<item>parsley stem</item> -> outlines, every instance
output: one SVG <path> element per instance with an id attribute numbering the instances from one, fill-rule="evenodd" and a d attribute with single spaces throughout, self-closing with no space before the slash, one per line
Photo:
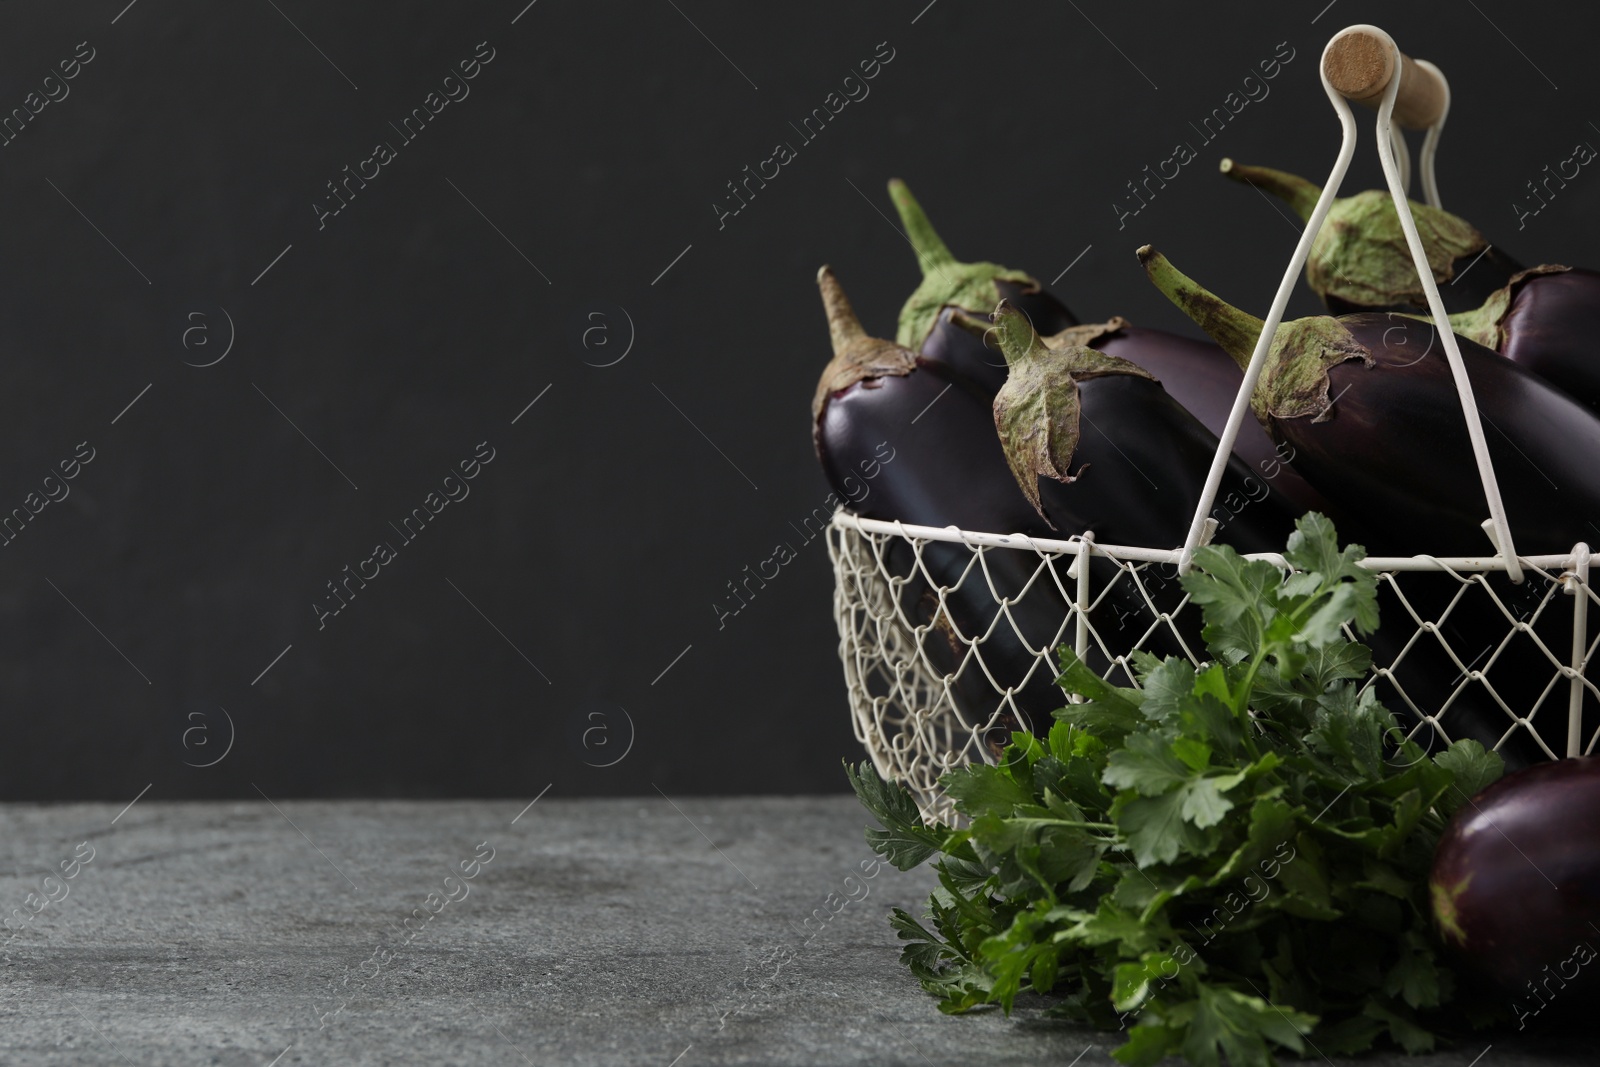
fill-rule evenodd
<path id="1" fill-rule="evenodd" d="M 1064 820 L 1052 817 L 1038 818 L 1014 817 L 1006 821 L 1016 824 L 1029 824 L 1041 826 L 1055 826 L 1078 829 L 1108 831 L 1114 833 L 1119 829 L 1114 823 Z"/>
<path id="2" fill-rule="evenodd" d="M 1244 728 L 1241 732 L 1241 739 L 1253 760 L 1260 758 L 1260 752 L 1254 741 L 1248 714 L 1249 699 L 1252 692 L 1255 678 L 1266 656 L 1264 648 L 1252 658 L 1245 677 L 1241 683 L 1236 701 L 1235 715 L 1246 720 L 1243 724 Z"/>

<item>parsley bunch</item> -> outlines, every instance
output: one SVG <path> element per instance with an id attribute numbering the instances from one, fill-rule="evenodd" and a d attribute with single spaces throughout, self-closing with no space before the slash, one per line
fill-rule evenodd
<path id="1" fill-rule="evenodd" d="M 1271 1067 L 1274 1048 L 1325 1054 L 1359 1052 L 1384 1036 L 1413 1052 L 1433 1047 L 1429 1015 L 1452 996 L 1452 975 L 1439 962 L 1426 888 L 1432 852 L 1450 812 L 1503 772 L 1500 756 L 1467 739 L 1430 758 L 1361 683 L 1371 668 L 1369 650 L 1346 635 L 1372 633 L 1378 625 L 1376 578 L 1356 565 L 1365 550 L 1338 546 L 1332 522 L 1315 513 L 1301 518 L 1283 556 L 1290 569 L 1242 558 L 1226 545 L 1201 548 L 1182 584 L 1203 615 L 1209 666 L 1136 653 L 1137 690 L 1110 685 L 1063 647 L 1059 685 L 1082 700 L 1059 710 L 1046 738 L 1015 732 L 998 765 L 972 765 L 942 778 L 965 827 L 923 824 L 911 793 L 862 767 L 847 771 L 858 797 L 884 827 L 866 832 L 873 849 L 904 871 L 938 855 L 927 924 L 897 908 L 891 922 L 906 943 L 901 959 L 948 1013 L 996 1003 L 1009 1013 L 1021 991 L 1053 995 L 1051 1012 L 1129 1035 L 1114 1057 L 1141 1066 L 1180 1054 L 1198 1066 Z"/>

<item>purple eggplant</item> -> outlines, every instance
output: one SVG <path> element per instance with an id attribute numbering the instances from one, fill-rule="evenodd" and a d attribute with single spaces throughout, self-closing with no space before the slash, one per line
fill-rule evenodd
<path id="1" fill-rule="evenodd" d="M 1024 495 L 1050 527 L 1076 534 L 1091 529 L 1102 543 L 1168 548 L 1181 546 L 1191 524 L 1218 440 L 1146 370 L 1127 360 L 1082 345 L 1053 347 L 1040 338 L 1023 314 L 1003 302 L 993 316 L 997 341 L 1008 362 L 1011 376 L 994 400 L 994 418 L 1012 472 Z M 1215 537 L 1243 552 L 1276 551 L 1293 529 L 1295 515 L 1279 502 L 1236 456 L 1232 458 L 1216 499 L 1228 512 Z"/>
<path id="2" fill-rule="evenodd" d="M 825 266 L 818 275 L 835 354 L 823 373 L 813 403 L 813 437 L 825 476 L 841 497 L 872 464 L 894 457 L 856 510 L 865 517 L 920 525 L 1008 533 L 1043 527 L 1011 477 L 994 427 L 991 396 L 945 366 L 924 360 L 902 346 L 867 335 L 833 273 Z M 1069 610 L 1064 590 L 1035 553 L 996 548 L 976 555 L 964 545 L 930 541 L 918 555 L 904 539 L 888 541 L 886 570 L 910 579 L 892 589 L 899 613 L 918 634 L 920 646 L 936 674 L 956 676 L 951 696 L 968 723 L 994 723 L 1002 733 L 1015 725 L 1041 726 L 1064 700 L 1055 685 L 1054 650 L 1064 637 Z M 1114 631 L 1117 621 L 1109 604 L 1098 609 L 1097 627 Z M 1011 688 L 1019 717 L 1011 718 L 994 691 Z M 989 674 L 971 660 L 967 641 L 982 637 L 981 656 Z M 1091 657 L 1094 667 L 1109 671 L 1109 660 Z M 995 597 L 1011 601 L 1002 613 Z"/>
<path id="3" fill-rule="evenodd" d="M 1452 375 L 1442 351 L 1422 325 L 1400 314 L 1308 317 L 1281 325 L 1252 400 L 1256 415 L 1276 440 L 1294 447 L 1297 469 L 1344 512 L 1359 519 L 1365 545 L 1374 556 L 1482 556 L 1492 551 L 1480 525 L 1488 512 Z M 1589 458 L 1600 453 L 1600 418 L 1537 376 L 1466 339 L 1460 348 L 1475 394 L 1512 531 L 1521 554 L 1560 553 L 1595 536 L 1588 522 L 1600 519 L 1600 467 Z M 1418 578 L 1405 587 L 1410 604 L 1426 621 L 1446 620 L 1439 630 L 1466 661 L 1479 650 L 1495 656 L 1488 683 L 1510 706 L 1524 711 L 1547 697 L 1548 661 L 1532 640 L 1520 634 L 1502 650 L 1512 624 L 1480 592 L 1460 608 L 1450 608 L 1455 583 Z M 1396 678 L 1422 712 L 1435 715 L 1450 702 L 1444 721 L 1454 736 L 1467 735 L 1492 746 L 1506 735 L 1512 724 L 1491 694 L 1474 682 L 1458 696 L 1459 668 L 1428 639 L 1406 654 L 1406 672 Z M 1205 291 L 1147 246 L 1139 255 L 1155 284 L 1243 366 L 1248 363 L 1263 323 Z M 1519 729 L 1501 745 L 1509 765 L 1524 765 L 1540 757 L 1532 739 Z M 1536 726 L 1551 751 L 1563 751 L 1565 720 L 1541 713 Z M 1385 648 L 1393 634 L 1385 627 L 1373 647 L 1377 662 L 1390 662 L 1400 648 Z M 1504 578 L 1489 584 L 1504 592 Z"/>
<path id="4" fill-rule="evenodd" d="M 1132 326 L 1119 316 L 1107 322 L 1072 326 L 1043 339 L 1050 348 L 1089 346 L 1104 354 L 1122 359 L 1149 373 L 1215 437 L 1221 434 L 1242 381 L 1242 372 L 1218 345 L 1155 329 Z M 1342 528 L 1355 533 L 1360 527 L 1343 515 L 1292 467 L 1293 447 L 1275 442 L 1258 423 L 1251 419 L 1241 425 L 1232 450 L 1251 472 L 1242 485 L 1252 496 L 1266 488 L 1280 498 L 1283 505 L 1297 513 L 1317 510 L 1334 518 Z M 953 318 L 973 332 L 988 333 L 984 324 L 957 311 Z"/>
<path id="5" fill-rule="evenodd" d="M 898 343 L 872 337 L 865 331 L 831 269 L 824 267 L 817 277 L 828 317 L 834 355 L 819 381 L 812 405 L 814 443 L 826 477 L 837 489 L 857 473 L 860 462 L 881 456 L 884 445 L 894 450 L 893 478 L 886 475 L 860 512 L 867 517 L 924 525 L 1008 533 L 1041 526 L 1009 475 L 990 414 L 991 397 L 947 367 L 922 358 Z"/>
<path id="6" fill-rule="evenodd" d="M 1502 288 L 1491 294 L 1480 308 L 1450 316 L 1453 331 L 1491 349 L 1549 381 L 1595 411 L 1600 411 L 1600 272 L 1555 265 L 1541 265 L 1516 274 Z"/>
<path id="7" fill-rule="evenodd" d="M 1306 264 L 1306 280 L 1334 315 L 1370 310 L 1426 310 L 1426 301 L 1393 201 L 1387 190 L 1369 190 L 1335 200 Z M 1443 210 L 1411 201 L 1409 205 L 1447 312 L 1475 309 L 1522 268 L 1466 221 Z M 1303 221 L 1309 219 L 1323 189 L 1296 175 L 1268 168 L 1242 165 L 1225 158 L 1220 165 L 1223 175 L 1282 198 Z"/>
<path id="8" fill-rule="evenodd" d="M 1540 764 L 1498 780 L 1458 809 L 1437 846 L 1429 882 L 1435 922 L 1442 937 L 1471 972 L 1493 984 L 1508 999 L 1520 1030 L 1538 1015 L 1542 1024 L 1557 1018 L 1590 1020 L 1600 975 L 1600 827 L 1600 757 L 1578 757 Z"/>
<path id="9" fill-rule="evenodd" d="M 991 263 L 957 262 L 903 181 L 890 181 L 889 191 L 924 273 L 923 281 L 901 311 L 897 341 L 903 347 L 917 351 L 925 362 L 950 369 L 994 394 L 1006 383 L 1007 365 L 1004 355 L 983 340 L 990 313 L 1002 299 L 1026 316 L 1035 330 L 1056 345 L 1090 345 L 1149 370 L 1213 435 L 1221 432 L 1242 378 L 1236 366 L 1216 345 L 1159 330 L 1132 326 L 1118 316 L 1102 324 L 1083 324 L 1032 276 Z M 1252 468 L 1256 479 L 1284 496 L 1287 505 L 1301 512 L 1315 510 L 1333 515 L 1346 528 L 1346 520 L 1291 467 L 1292 450 L 1275 444 L 1257 425 L 1245 424 L 1236 439 L 1234 452 Z"/>
<path id="10" fill-rule="evenodd" d="M 1171 395 L 1214 435 L 1221 434 L 1242 381 L 1242 372 L 1219 346 L 1160 330 L 1124 325 L 1093 343 L 1104 354 L 1120 357 L 1154 374 Z M 1260 425 L 1249 419 L 1240 428 L 1232 450 L 1251 470 L 1251 475 L 1282 495 L 1287 505 L 1298 512 L 1319 511 L 1332 517 L 1342 531 L 1354 534 L 1358 528 L 1349 517 L 1342 514 L 1293 467 L 1294 448 L 1273 441 Z"/>
<path id="11" fill-rule="evenodd" d="M 957 261 L 903 181 L 892 178 L 887 187 L 923 273 L 923 280 L 906 302 L 900 314 L 896 340 L 904 348 L 918 352 L 925 361 L 950 368 L 993 394 L 1006 380 L 1006 361 L 953 318 L 961 311 L 985 317 L 1004 299 L 1027 315 L 1041 333 L 1052 334 L 1079 323 L 1071 311 L 1028 274 L 988 262 L 969 263 Z"/>
<path id="12" fill-rule="evenodd" d="M 1375 534 L 1366 547 L 1376 555 L 1484 555 L 1490 548 L 1480 525 L 1488 513 L 1453 378 L 1441 346 L 1423 342 L 1415 334 L 1423 326 L 1403 316 L 1359 314 L 1305 318 L 1281 324 L 1252 400 L 1255 414 L 1275 440 L 1294 446 L 1297 469 L 1340 508 L 1367 519 Z M 1460 350 L 1478 405 L 1517 549 L 1524 554 L 1561 553 L 1596 537 L 1590 523 L 1600 515 L 1600 417 L 1536 375 L 1465 338 Z M 1259 319 L 1230 306 L 1188 278 L 1147 245 L 1138 253 L 1154 283 L 1243 366 L 1248 363 L 1263 325 Z"/>

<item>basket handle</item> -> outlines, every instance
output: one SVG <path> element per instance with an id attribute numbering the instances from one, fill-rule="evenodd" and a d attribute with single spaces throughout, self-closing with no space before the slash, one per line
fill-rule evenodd
<path id="1" fill-rule="evenodd" d="M 1384 94 L 1397 72 L 1400 83 L 1393 110 L 1393 120 L 1398 127 L 1426 131 L 1420 159 L 1421 181 L 1425 202 L 1436 209 L 1441 207 L 1435 173 L 1435 158 L 1439 139 L 1450 107 L 1451 93 L 1447 79 L 1435 64 L 1400 54 L 1386 34 L 1367 26 L 1351 26 L 1333 37 L 1324 53 L 1323 70 L 1326 80 L 1347 99 L 1376 109 L 1381 105 Z M 1410 189 L 1410 161 L 1403 136 L 1396 129 L 1390 133 L 1400 170 L 1402 189 Z"/>
<path id="2" fill-rule="evenodd" d="M 1434 65 L 1422 64 L 1399 52 L 1388 35 L 1369 26 L 1358 25 L 1347 28 L 1331 39 L 1324 53 L 1322 68 L 1326 82 L 1347 99 L 1376 109 L 1381 106 L 1398 67 L 1399 87 L 1393 106 L 1393 121 L 1408 129 L 1428 129 L 1440 121 L 1449 107 L 1449 89 Z"/>
<path id="3" fill-rule="evenodd" d="M 1343 138 L 1336 161 L 1280 283 L 1221 436 L 1179 562 L 1180 571 L 1189 570 L 1193 554 L 1203 540 L 1206 521 L 1218 491 L 1243 419 L 1250 414 L 1250 402 L 1288 301 L 1350 164 L 1356 141 L 1356 126 L 1344 93 L 1331 81 L 1327 59 L 1341 40 L 1374 38 L 1387 47 L 1392 67 L 1402 68 L 1401 78 L 1388 77 L 1378 105 L 1377 144 L 1384 174 L 1460 399 L 1490 517 L 1485 526 L 1510 580 L 1519 584 L 1523 579 L 1470 382 L 1400 179 L 1391 134 L 1395 102 L 1404 84 L 1404 57 L 1385 32 L 1370 25 L 1357 25 L 1340 32 L 1327 44 L 1320 69 L 1324 88 L 1341 122 Z M 1444 108 L 1448 107 L 1448 89 L 1446 85 Z"/>

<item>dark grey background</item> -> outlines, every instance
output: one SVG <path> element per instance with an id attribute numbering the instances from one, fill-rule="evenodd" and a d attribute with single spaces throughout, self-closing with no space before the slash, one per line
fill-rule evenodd
<path id="1" fill-rule="evenodd" d="M 837 791 L 840 757 L 854 757 L 830 611 L 830 570 L 819 538 L 720 630 L 714 602 L 826 497 L 808 439 L 806 404 L 829 349 L 812 276 L 832 262 L 870 327 L 884 334 L 918 276 L 882 189 L 889 176 L 907 178 L 957 254 L 1029 269 L 1054 287 L 1081 316 L 1186 327 L 1137 269 L 1132 249 L 1151 241 L 1225 296 L 1262 311 L 1297 235 L 1277 209 L 1214 173 L 1224 154 L 1323 178 L 1336 150 L 1337 126 L 1315 75 L 1321 44 L 1342 25 L 1371 19 L 1451 75 L 1456 100 L 1439 162 L 1444 202 L 1527 262 L 1599 263 L 1600 176 L 1586 170 L 1519 233 L 1513 202 L 1581 139 L 1598 143 L 1593 16 L 1492 0 L 1462 3 L 963 3 L 957 0 L 759 6 L 727 0 L 309 4 L 303 0 L 88 0 L 0 4 L 0 113 L 9 113 L 85 40 L 96 56 L 0 155 L 4 357 L 0 405 L 0 514 L 18 506 L 84 440 L 96 459 L 0 553 L 0 797 L 355 796 L 629 793 Z M 497 457 L 346 609 L 317 628 L 326 583 L 357 562 L 484 440 Z M 791 128 L 886 40 L 895 57 L 813 144 L 800 145 Z M 484 40 L 496 57 L 412 144 L 387 125 L 408 113 Z M 1282 42 L 1296 57 L 1211 145 L 1190 130 Z M 795 141 L 799 156 L 720 231 L 713 203 L 778 141 Z M 1112 202 L 1182 139 L 1200 155 L 1122 230 Z M 399 156 L 321 231 L 311 204 L 383 139 Z M 1347 191 L 1380 181 L 1363 113 L 1364 142 Z"/>

